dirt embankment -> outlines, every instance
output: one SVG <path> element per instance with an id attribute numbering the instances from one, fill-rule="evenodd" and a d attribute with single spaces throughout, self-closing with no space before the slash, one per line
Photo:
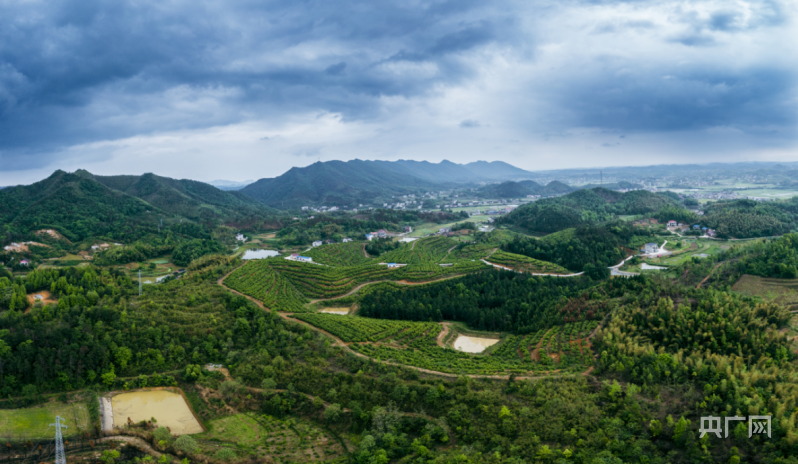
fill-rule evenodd
<path id="1" fill-rule="evenodd" d="M 40 301 L 44 304 L 57 304 L 58 300 L 52 297 L 49 291 L 43 290 L 27 295 L 28 302 L 32 305 L 39 301 Z M 37 296 L 42 297 L 37 299 Z"/>

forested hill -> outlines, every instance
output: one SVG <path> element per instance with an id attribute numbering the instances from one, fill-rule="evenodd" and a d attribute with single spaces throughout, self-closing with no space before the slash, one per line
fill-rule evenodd
<path id="1" fill-rule="evenodd" d="M 602 188 L 579 190 L 560 197 L 544 199 L 518 208 L 506 216 L 498 220 L 498 223 L 515 226 L 529 231 L 550 233 L 582 225 L 582 224 L 608 221 L 619 215 L 659 213 L 666 212 L 669 216 L 679 212 L 689 213 L 683 206 L 673 199 L 666 195 L 652 193 L 644 190 L 639 190 L 623 193 Z"/>
<path id="2" fill-rule="evenodd" d="M 166 212 L 194 220 L 220 220 L 224 222 L 254 215 L 274 215 L 278 212 L 245 195 L 235 192 L 227 192 L 205 183 L 184 179 L 178 180 L 148 173 L 140 176 L 131 175 L 109 176 L 91 176 L 96 180 L 106 186 L 144 200 L 148 203 Z"/>
<path id="3" fill-rule="evenodd" d="M 794 198 L 784 202 L 772 202 L 762 203 L 751 200 L 720 201 L 706 206 L 704 215 L 699 222 L 703 225 L 715 229 L 721 238 L 745 238 L 781 235 L 798 228 L 798 198 Z"/>
<path id="4" fill-rule="evenodd" d="M 356 206 L 362 203 L 371 203 L 377 198 L 390 198 L 391 196 L 417 193 L 441 188 L 441 184 L 385 169 L 374 163 L 358 160 L 345 162 L 339 161 L 318 162 L 303 168 L 295 167 L 279 177 L 259 180 L 239 192 L 275 208 L 284 209 L 296 208 L 307 205 L 320 204 L 339 206 Z"/>
<path id="5" fill-rule="evenodd" d="M 6 227 L 5 234 L 9 237 L 16 237 L 34 230 L 49 228 L 55 228 L 70 240 L 78 241 L 90 236 L 113 236 L 121 239 L 127 235 L 138 235 L 144 230 L 155 229 L 156 225 L 152 215 L 161 211 L 139 199 L 104 186 L 88 176 L 68 173 L 58 170 L 48 178 L 36 183 L 26 186 L 11 187 L 0 190 L 0 222 Z"/>
<path id="6" fill-rule="evenodd" d="M 508 181 L 498 184 L 491 184 L 484 187 L 480 188 L 478 194 L 484 198 L 523 198 L 529 195 L 537 195 L 546 196 L 557 195 L 574 191 L 574 188 L 558 181 L 553 181 L 545 186 L 541 185 L 534 181 L 530 180 L 519 181 L 521 182 Z"/>
<path id="7" fill-rule="evenodd" d="M 418 193 L 453 188 L 476 186 L 475 182 L 528 178 L 533 174 L 502 162 L 478 162 L 466 164 L 457 164 L 445 160 L 437 164 L 424 161 L 401 160 L 392 162 L 353 160 L 346 162 L 338 161 L 318 162 L 306 167 L 293 168 L 281 176 L 259 180 L 239 191 L 274 208 L 287 209 L 310 205 L 324 204 L 329 206 L 350 207 L 365 203 L 371 204 L 376 200 L 390 201 L 392 196 Z M 565 184 L 555 183 L 553 193 L 563 193 L 562 188 Z"/>
<path id="8" fill-rule="evenodd" d="M 164 227 L 174 224 L 202 223 L 203 227 L 211 224 L 263 222 L 276 217 L 278 212 L 236 192 L 224 192 L 204 183 L 187 180 L 178 180 L 147 174 L 140 176 L 95 176 L 83 169 L 70 174 L 59 169 L 48 178 L 30 185 L 11 187 L 0 190 L 0 224 L 5 225 L 3 243 L 21 239 L 32 232 L 43 229 L 55 229 L 71 241 L 78 242 L 90 237 L 105 237 L 124 242 L 136 240 L 159 230 L 158 224 L 162 219 Z"/>

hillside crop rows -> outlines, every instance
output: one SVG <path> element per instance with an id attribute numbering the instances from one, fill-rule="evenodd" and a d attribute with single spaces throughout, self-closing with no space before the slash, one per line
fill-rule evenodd
<path id="1" fill-rule="evenodd" d="M 568 274 L 571 272 L 556 264 L 550 262 L 539 260 L 522 255 L 506 252 L 499 250 L 492 255 L 489 260 L 490 262 L 525 272 L 538 273 Z"/>
<path id="2" fill-rule="evenodd" d="M 358 285 L 365 282 L 390 279 L 398 270 L 375 264 L 336 268 L 281 260 L 273 265 L 273 268 L 294 284 L 301 292 L 310 297 L 319 298 L 331 298 L 343 295 L 351 291 Z"/>
<path id="3" fill-rule="evenodd" d="M 308 301 L 296 290 L 290 282 L 270 267 L 268 260 L 252 260 L 232 273 L 224 282 L 228 287 L 262 301 L 265 306 L 273 310 L 289 312 L 306 312 L 305 305 Z"/>
<path id="4" fill-rule="evenodd" d="M 442 329 L 438 323 L 385 320 L 317 313 L 304 313 L 293 316 L 334 335 L 347 343 L 352 350 L 373 358 L 443 372 L 493 375 L 511 373 L 522 374 L 541 369 L 560 369 L 572 367 L 579 371 L 592 362 L 580 355 L 578 345 L 573 346 L 573 354 L 559 344 L 569 345 L 570 339 L 575 344 L 580 336 L 586 336 L 598 323 L 592 322 L 569 324 L 527 335 L 511 336 L 495 352 L 485 355 L 476 355 L 441 347 L 436 344 L 436 338 Z M 542 339 L 544 348 L 549 347 L 552 353 L 561 350 L 563 357 L 557 362 L 548 356 L 542 356 L 540 364 L 531 359 L 531 352 Z"/>
<path id="5" fill-rule="evenodd" d="M 447 251 L 459 243 L 444 236 L 436 236 L 416 241 L 384 254 L 381 257 L 382 262 L 391 262 L 407 264 L 414 263 L 442 263 L 447 256 Z"/>
<path id="6" fill-rule="evenodd" d="M 469 244 L 461 248 L 453 250 L 449 256 L 450 259 L 454 261 L 467 260 L 479 260 L 487 257 L 497 246 L 490 244 L 482 243 L 476 244 Z"/>
<path id="7" fill-rule="evenodd" d="M 436 264 L 417 264 L 396 268 L 388 268 L 387 266 L 374 264 L 336 268 L 293 262 L 285 260 L 273 260 L 271 266 L 294 284 L 304 295 L 314 298 L 333 298 L 344 295 L 363 283 L 381 280 L 406 280 L 415 282 L 429 280 L 452 274 L 459 274 L 471 272 L 487 267 L 484 263 L 468 261 L 456 263 L 452 266 L 443 267 Z"/>
<path id="8" fill-rule="evenodd" d="M 295 316 L 297 319 L 307 322 L 328 332 L 340 338 L 345 342 L 381 342 L 400 341 L 404 344 L 424 344 L 435 343 L 435 338 L 441 329 L 440 324 L 425 322 L 413 322 L 382 320 L 316 313 L 308 313 Z"/>
<path id="9" fill-rule="evenodd" d="M 372 259 L 366 257 L 363 251 L 363 243 L 351 242 L 348 243 L 340 243 L 325 245 L 314 248 L 303 254 L 320 263 L 335 266 L 352 266 L 372 263 Z"/>

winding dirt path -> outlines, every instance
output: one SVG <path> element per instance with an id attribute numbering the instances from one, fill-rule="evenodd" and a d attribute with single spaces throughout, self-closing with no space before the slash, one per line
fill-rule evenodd
<path id="1" fill-rule="evenodd" d="M 554 328 L 551 328 L 545 332 L 537 344 L 535 349 L 530 353 L 530 357 L 532 361 L 539 362 L 540 360 L 540 354 L 539 354 L 543 341 L 546 337 L 546 335 Z"/>
<path id="2" fill-rule="evenodd" d="M 362 250 L 365 258 L 371 258 L 371 256 L 367 253 L 366 248 L 366 243 L 362 244 Z"/>
<path id="3" fill-rule="evenodd" d="M 720 263 L 718 263 L 702 281 L 697 285 L 696 289 L 700 289 L 703 284 L 708 280 L 721 264 L 723 264 L 722 262 Z"/>
<path id="4" fill-rule="evenodd" d="M 443 326 L 442 330 L 438 335 L 436 341 L 437 345 L 445 348 L 444 341 L 446 337 L 449 333 L 450 331 L 450 323 L 446 322 L 442 322 L 441 325 Z"/>

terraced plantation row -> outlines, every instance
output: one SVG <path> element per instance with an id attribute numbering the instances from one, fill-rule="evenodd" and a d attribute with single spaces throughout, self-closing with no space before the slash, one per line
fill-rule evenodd
<path id="1" fill-rule="evenodd" d="M 346 294 L 362 283 L 388 279 L 401 280 L 393 277 L 400 269 L 390 269 L 383 265 L 372 264 L 338 268 L 334 268 L 285 260 L 275 260 L 272 267 L 293 283 L 300 291 L 309 297 L 316 298 L 332 298 Z"/>
<path id="2" fill-rule="evenodd" d="M 585 321 L 558 326 L 545 330 L 541 330 L 533 334 L 510 336 L 491 355 L 513 360 L 519 358 L 525 362 L 546 361 L 541 354 L 547 354 L 554 357 L 579 356 L 589 352 L 587 338 L 592 330 L 598 326 L 599 321 Z M 539 343 L 541 348 L 536 360 L 532 354 Z M 580 350 L 579 339 L 584 349 Z"/>
<path id="3" fill-rule="evenodd" d="M 278 260 L 251 260 L 232 273 L 223 281 L 226 286 L 243 294 L 251 296 L 263 302 L 264 306 L 276 311 L 295 312 L 308 311 L 304 306 L 309 301 L 297 291 L 290 282 L 272 269 L 268 263 L 273 262 L 278 262 Z"/>
<path id="4" fill-rule="evenodd" d="M 496 247 L 495 245 L 482 243 L 473 243 L 454 250 L 449 255 L 449 259 L 454 261 L 469 260 L 479 260 L 484 258 L 491 254 L 491 253 Z"/>
<path id="5" fill-rule="evenodd" d="M 340 243 L 318 246 L 303 254 L 310 257 L 316 262 L 333 266 L 353 266 L 371 263 L 373 260 L 365 256 L 363 249 L 363 243 L 353 242 L 348 243 Z"/>
<path id="6" fill-rule="evenodd" d="M 532 361 L 531 352 L 542 339 L 546 345 L 564 336 L 566 341 L 570 335 L 577 339 L 582 334 L 587 335 L 596 323 L 577 323 L 538 332 L 534 334 L 510 337 L 491 354 L 471 354 L 437 346 L 436 339 L 442 328 L 438 323 L 396 321 L 314 313 L 303 313 L 294 317 L 324 330 L 350 344 L 350 349 L 378 360 L 398 363 L 441 372 L 485 375 L 528 374 L 540 375 L 546 371 L 559 370 L 581 372 L 593 362 L 590 355 L 580 356 L 577 345 L 573 353 L 563 351 L 562 360 L 543 355 L 540 362 Z M 560 346 L 555 344 L 552 350 Z"/>
<path id="7" fill-rule="evenodd" d="M 441 329 L 438 323 L 382 320 L 366 318 L 314 313 L 296 314 L 297 319 L 307 322 L 334 335 L 347 343 L 366 342 L 396 343 L 409 346 L 422 346 L 435 343 L 436 338 Z"/>
<path id="8" fill-rule="evenodd" d="M 391 262 L 407 264 L 426 263 L 442 263 L 447 256 L 447 251 L 458 244 L 458 242 L 442 236 L 437 236 L 419 240 L 402 246 L 381 256 L 381 262 Z"/>
<path id="9" fill-rule="evenodd" d="M 564 268 L 556 264 L 531 258 L 526 256 L 506 252 L 498 250 L 490 257 L 489 261 L 493 263 L 512 268 L 516 270 L 524 272 L 537 273 L 564 274 L 570 274 L 571 272 Z"/>
<path id="10" fill-rule="evenodd" d="M 304 295 L 314 298 L 333 298 L 347 294 L 360 284 L 375 281 L 384 280 L 421 282 L 434 279 L 453 274 L 462 274 L 488 268 L 485 264 L 478 261 L 459 262 L 451 266 L 444 267 L 436 264 L 415 264 L 397 268 L 389 268 L 385 265 L 371 264 L 366 265 L 336 268 L 282 260 L 272 260 L 271 266 L 294 284 Z"/>

